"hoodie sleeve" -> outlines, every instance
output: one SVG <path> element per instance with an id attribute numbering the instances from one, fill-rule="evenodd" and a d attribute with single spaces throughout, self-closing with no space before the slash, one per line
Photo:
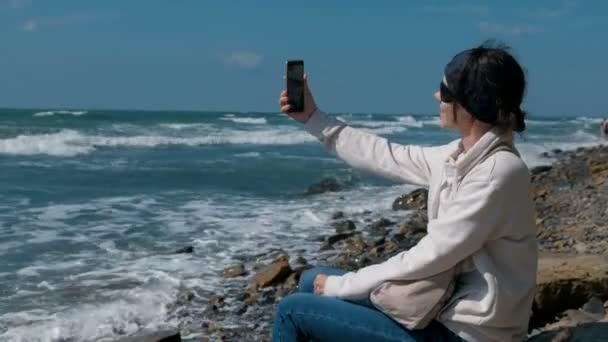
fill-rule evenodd
<path id="1" fill-rule="evenodd" d="M 425 278 L 440 273 L 453 267 L 463 260 L 477 251 L 490 239 L 497 234 L 503 222 L 501 220 L 504 215 L 505 195 L 500 193 L 509 190 L 497 188 L 495 184 L 487 181 L 475 181 L 468 184 L 462 184 L 459 193 L 442 216 L 429 222 L 426 236 L 420 240 L 418 244 L 409 250 L 400 253 L 380 264 L 372 265 L 341 276 L 328 276 L 323 295 L 347 299 L 357 299 L 366 298 L 372 290 L 387 280 L 412 280 Z"/>
<path id="2" fill-rule="evenodd" d="M 317 109 L 305 125 L 306 130 L 319 139 L 327 149 L 352 166 L 396 181 L 424 186 L 428 186 L 432 171 L 431 163 L 432 159 L 438 159 L 444 147 L 431 147 L 407 146 L 391 143 L 385 139 L 348 126 L 343 122 L 328 116 Z"/>

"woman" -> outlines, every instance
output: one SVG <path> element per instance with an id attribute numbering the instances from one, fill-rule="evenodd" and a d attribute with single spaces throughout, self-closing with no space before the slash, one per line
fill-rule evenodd
<path id="1" fill-rule="evenodd" d="M 533 204 L 530 194 L 530 177 L 528 169 L 513 146 L 513 133 L 525 130 L 524 113 L 520 107 L 525 91 L 526 80 L 522 68 L 505 48 L 484 45 L 457 54 L 446 67 L 435 98 L 439 102 L 441 127 L 457 131 L 462 138 L 447 145 L 435 147 L 405 146 L 391 143 L 384 139 L 349 127 L 342 122 L 329 117 L 318 109 L 307 86 L 304 112 L 290 113 L 287 94 L 284 90 L 280 98 L 281 111 L 300 122 L 331 151 L 353 166 L 395 180 L 429 187 L 428 233 L 416 246 L 381 263 L 348 273 L 331 269 L 313 269 L 302 276 L 298 293 L 288 296 L 278 305 L 273 328 L 273 341 L 286 341 L 520 341 L 525 338 L 535 289 L 537 262 L 537 246 Z M 371 305 L 369 299 L 370 293 L 382 283 L 392 280 L 420 280 L 451 269 L 459 269 L 456 290 L 434 321 L 423 329 L 408 330 Z"/>

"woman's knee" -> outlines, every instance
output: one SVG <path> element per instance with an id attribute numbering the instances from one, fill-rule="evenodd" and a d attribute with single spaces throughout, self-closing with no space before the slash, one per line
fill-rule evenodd
<path id="1" fill-rule="evenodd" d="M 313 268 L 303 272 L 300 278 L 298 286 L 298 292 L 312 293 L 314 289 L 314 280 L 317 274 L 319 274 L 318 269 L 319 268 Z"/>
<path id="2" fill-rule="evenodd" d="M 277 306 L 276 313 L 277 316 L 289 315 L 291 313 L 300 309 L 305 306 L 310 299 L 310 294 L 304 293 L 294 293 L 285 297 L 281 300 Z"/>

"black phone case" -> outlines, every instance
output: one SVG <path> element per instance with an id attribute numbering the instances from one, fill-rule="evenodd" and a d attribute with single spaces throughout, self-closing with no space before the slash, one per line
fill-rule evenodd
<path id="1" fill-rule="evenodd" d="M 303 61 L 288 61 L 287 64 L 286 78 L 287 82 L 287 90 L 289 101 L 290 108 L 290 112 L 300 112 L 304 110 L 304 82 L 303 78 L 304 74 L 304 65 Z"/>

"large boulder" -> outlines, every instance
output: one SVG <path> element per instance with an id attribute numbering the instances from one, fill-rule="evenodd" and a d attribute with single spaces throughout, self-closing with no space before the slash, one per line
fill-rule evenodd
<path id="1" fill-rule="evenodd" d="M 534 301 L 533 312 L 530 327 L 537 328 L 555 320 L 559 315 L 570 309 L 578 309 L 587 303 L 592 297 L 596 297 L 603 301 L 608 300 L 608 255 L 569 255 L 549 253 L 543 253 L 539 260 L 539 264 L 536 293 Z"/>

